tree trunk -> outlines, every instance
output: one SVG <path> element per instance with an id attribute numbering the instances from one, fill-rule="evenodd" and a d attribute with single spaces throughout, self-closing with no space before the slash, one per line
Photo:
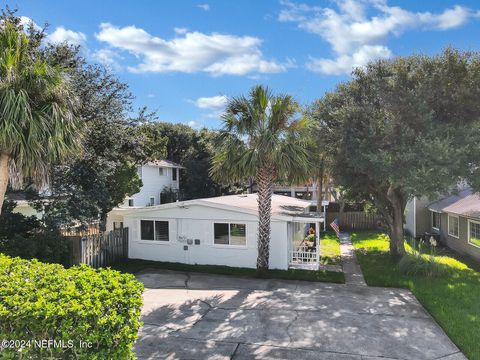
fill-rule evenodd
<path id="1" fill-rule="evenodd" d="M 7 189 L 9 178 L 9 168 L 10 156 L 4 153 L 0 153 L 0 215 L 2 210 L 2 209 L 6 191 Z"/>
<path id="2" fill-rule="evenodd" d="M 401 194 L 399 189 L 391 186 L 388 190 L 387 195 L 392 207 L 392 220 L 390 225 L 389 223 L 390 233 L 390 254 L 394 256 L 400 256 L 405 254 L 404 239 L 403 225 L 404 215 L 404 202 Z"/>
<path id="3" fill-rule="evenodd" d="M 101 232 L 105 232 L 106 230 L 106 226 L 108 214 L 106 213 L 101 213 L 100 216 L 99 227 L 99 231 Z"/>
<path id="4" fill-rule="evenodd" d="M 322 203 L 323 197 L 323 170 L 322 172 L 317 180 L 317 211 L 320 212 L 321 212 Z"/>
<path id="5" fill-rule="evenodd" d="M 269 267 L 269 249 L 271 226 L 271 204 L 273 181 L 274 177 L 273 172 L 273 166 L 265 166 L 258 170 L 257 175 L 258 197 L 258 214 L 259 218 L 258 237 L 257 276 L 265 276 Z"/>

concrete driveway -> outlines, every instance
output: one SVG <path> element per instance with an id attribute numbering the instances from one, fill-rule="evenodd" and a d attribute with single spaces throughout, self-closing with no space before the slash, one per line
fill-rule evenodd
<path id="1" fill-rule="evenodd" d="M 340 359 L 432 359 L 457 360 L 465 358 L 437 324 L 409 291 L 398 289 L 377 288 L 362 286 L 275 280 L 264 280 L 205 274 L 185 273 L 162 270 L 153 270 L 140 273 L 137 278 L 145 284 L 143 323 L 135 349 L 139 359 Z"/>

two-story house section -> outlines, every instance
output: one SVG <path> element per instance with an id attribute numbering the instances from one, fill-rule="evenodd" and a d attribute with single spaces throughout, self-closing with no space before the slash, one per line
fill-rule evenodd
<path id="1" fill-rule="evenodd" d="M 162 203 L 162 192 L 171 190 L 177 193 L 180 189 L 180 170 L 182 166 L 171 161 L 165 160 L 156 160 L 142 165 L 138 166 L 138 174 L 142 181 L 143 185 L 140 191 L 125 200 L 121 207 L 141 207 L 158 205 Z"/>

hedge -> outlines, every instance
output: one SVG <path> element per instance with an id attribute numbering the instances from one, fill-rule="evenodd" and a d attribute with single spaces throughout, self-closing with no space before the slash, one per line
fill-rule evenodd
<path id="1" fill-rule="evenodd" d="M 62 265 L 42 263 L 36 260 L 25 260 L 18 258 L 13 258 L 0 254 L 0 339 L 12 340 L 0 349 L 2 359 L 68 358 L 79 359 L 128 359 L 135 358 L 132 349 L 141 323 L 139 319 L 141 310 L 143 285 L 136 280 L 134 276 L 109 269 L 96 270 L 84 265 L 65 269 Z"/>

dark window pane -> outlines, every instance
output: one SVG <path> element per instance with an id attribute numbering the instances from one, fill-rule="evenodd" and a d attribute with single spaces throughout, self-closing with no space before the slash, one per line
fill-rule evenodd
<path id="1" fill-rule="evenodd" d="M 177 170 L 176 168 L 172 168 L 172 177 L 173 181 L 176 181 L 177 179 Z"/>
<path id="2" fill-rule="evenodd" d="M 228 232 L 229 234 L 229 228 L 228 224 L 219 223 L 215 223 L 214 226 L 214 243 L 217 244 L 229 244 L 229 237 Z"/>
<path id="3" fill-rule="evenodd" d="M 246 244 L 246 225 L 244 224 L 230 224 L 230 244 L 233 245 L 245 246 Z"/>
<path id="4" fill-rule="evenodd" d="M 154 222 L 149 220 L 141 220 L 141 239 L 144 240 L 154 240 Z"/>
<path id="5" fill-rule="evenodd" d="M 168 221 L 155 221 L 155 240 L 164 241 L 169 241 L 169 225 Z"/>
<path id="6" fill-rule="evenodd" d="M 134 200 L 133 199 L 129 199 L 128 201 L 128 205 L 129 207 L 133 207 L 134 205 Z"/>

